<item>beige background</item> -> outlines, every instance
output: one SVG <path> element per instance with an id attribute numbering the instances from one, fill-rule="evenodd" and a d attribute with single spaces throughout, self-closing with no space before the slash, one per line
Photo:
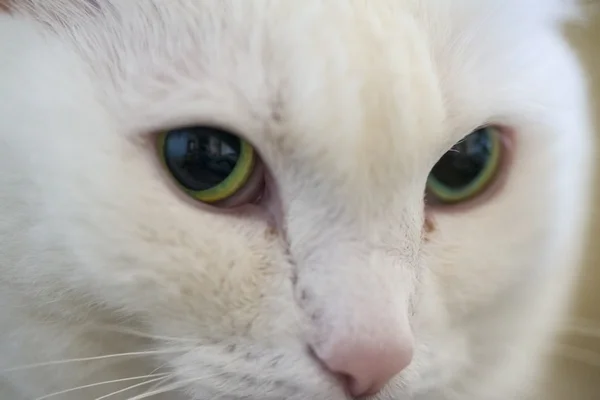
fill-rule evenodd
<path id="1" fill-rule="evenodd" d="M 592 331 L 585 334 L 570 334 L 562 342 L 574 348 L 570 357 L 560 356 L 555 357 L 555 364 L 547 383 L 548 395 L 543 400 L 600 400 L 600 248 L 596 245 L 600 240 L 598 236 L 600 232 L 600 185 L 596 185 L 596 194 L 595 207 L 590 216 L 592 223 L 587 255 L 577 301 L 572 317 L 585 320 L 593 326 Z M 598 13 L 586 27 L 578 28 L 570 27 L 567 31 L 569 37 L 575 45 L 584 63 L 590 78 L 592 107 L 596 111 L 595 116 L 596 130 L 598 134 L 598 155 L 596 159 L 600 161 L 600 13 Z M 597 172 L 595 181 L 600 183 L 600 163 L 598 163 Z"/>

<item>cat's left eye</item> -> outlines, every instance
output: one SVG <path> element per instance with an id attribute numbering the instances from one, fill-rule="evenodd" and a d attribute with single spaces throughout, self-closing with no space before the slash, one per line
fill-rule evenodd
<path id="1" fill-rule="evenodd" d="M 163 132 L 158 135 L 158 147 L 161 158 L 167 170 L 181 188 L 194 199 L 201 202 L 221 207 L 232 207 L 253 202 L 259 198 L 264 188 L 264 170 L 258 155 L 252 145 L 243 139 L 231 133 L 211 127 L 191 127 Z"/>
<path id="2" fill-rule="evenodd" d="M 455 145 L 440 159 L 430 172 L 427 183 L 427 195 L 434 202 L 440 204 L 455 204 L 470 200 L 486 191 L 495 180 L 501 167 L 502 153 L 504 149 L 501 130 L 491 126 L 481 128 L 473 132 Z"/>

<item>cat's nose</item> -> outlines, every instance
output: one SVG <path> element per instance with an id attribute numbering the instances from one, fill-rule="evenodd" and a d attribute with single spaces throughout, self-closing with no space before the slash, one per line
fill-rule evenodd
<path id="1" fill-rule="evenodd" d="M 327 350 L 315 353 L 325 366 L 331 372 L 344 378 L 351 396 L 362 397 L 377 394 L 395 376 L 407 367 L 412 360 L 413 350 L 412 341 L 404 339 L 400 336 L 371 333 L 367 335 L 349 334 L 330 343 Z"/>

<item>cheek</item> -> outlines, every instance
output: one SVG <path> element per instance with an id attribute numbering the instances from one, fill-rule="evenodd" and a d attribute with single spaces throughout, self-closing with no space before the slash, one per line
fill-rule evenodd
<path id="1" fill-rule="evenodd" d="M 169 220 L 169 214 L 163 214 L 163 218 L 156 219 L 155 213 L 149 209 L 133 221 L 125 222 L 133 229 L 118 240 L 98 240 L 87 261 L 89 267 L 93 259 L 102 259 L 109 267 L 104 269 L 102 282 L 105 288 L 98 287 L 99 292 L 107 289 L 129 295 L 121 299 L 121 307 L 134 313 L 142 313 L 151 320 L 159 320 L 172 326 L 176 325 L 179 332 L 183 329 L 191 333 L 217 331 L 221 334 L 227 334 L 218 328 L 224 326 L 230 333 L 242 331 L 259 319 L 271 297 L 283 297 L 287 289 L 292 299 L 289 276 L 290 270 L 284 258 L 279 244 L 267 225 L 259 221 L 253 222 L 236 218 L 210 215 L 195 215 L 193 210 L 187 218 Z"/>
<path id="2" fill-rule="evenodd" d="M 498 211 L 498 216 L 489 215 L 481 218 L 465 217 L 441 223 L 439 232 L 428 244 L 426 249 L 427 263 L 432 270 L 448 304 L 452 307 L 467 313 L 487 306 L 509 290 L 515 288 L 518 284 L 532 280 L 552 262 L 553 247 L 556 243 L 554 232 L 556 228 L 549 223 L 552 215 L 536 216 L 531 214 L 529 219 L 516 221 Z M 494 210 L 490 209 L 488 213 L 493 214 Z"/>
<path id="3" fill-rule="evenodd" d="M 426 261 L 450 311 L 455 317 L 483 310 L 504 298 L 531 290 L 545 278 L 551 278 L 559 270 L 563 270 L 568 267 L 564 262 L 563 253 L 572 251 L 562 239 L 560 226 L 556 224 L 553 213 L 550 208 L 535 204 L 528 205 L 523 200 L 519 213 L 512 212 L 519 209 L 498 204 L 490 204 L 475 215 L 447 216 L 439 217 L 437 223 L 438 229 L 431 237 L 425 247 Z"/>
<path id="4" fill-rule="evenodd" d="M 558 173 L 572 161 L 565 159 L 565 148 L 549 138 L 539 134 L 521 135 L 512 152 L 511 162 L 507 165 L 506 180 L 499 190 L 480 204 L 455 212 L 433 211 L 430 216 L 436 231 L 430 232 L 424 250 L 427 264 L 431 270 L 448 306 L 458 315 L 471 313 L 480 310 L 506 296 L 514 296 L 517 290 L 524 292 L 534 289 L 541 278 L 552 278 L 557 275 L 557 271 L 570 269 L 565 254 L 572 254 L 571 240 L 564 232 L 571 232 L 576 223 L 574 216 L 572 191 L 566 190 L 565 182 L 558 179 Z"/>
<path id="5" fill-rule="evenodd" d="M 173 332 L 216 336 L 246 331 L 253 326 L 269 324 L 264 318 L 266 308 L 285 305 L 289 309 L 293 298 L 290 280 L 291 270 L 279 237 L 264 216 L 249 212 L 243 216 L 214 213 L 180 198 L 172 188 L 156 177 L 156 169 L 147 166 L 145 153 L 130 152 L 124 163 L 111 145 L 110 153 L 91 162 L 72 164 L 70 175 L 63 175 L 64 192 L 45 197 L 45 207 L 53 212 L 44 217 L 45 237 L 52 238 L 53 246 L 65 249 L 57 263 L 73 265 L 70 271 L 59 271 L 65 275 L 53 280 L 70 291 L 131 317 L 139 318 Z M 96 171 L 96 179 L 83 183 L 78 177 L 93 176 L 92 171 Z"/>

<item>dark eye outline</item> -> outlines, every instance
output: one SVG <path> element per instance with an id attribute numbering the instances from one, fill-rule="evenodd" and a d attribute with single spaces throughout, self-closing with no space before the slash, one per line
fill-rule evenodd
<path id="1" fill-rule="evenodd" d="M 497 186 L 496 184 L 502 176 L 502 172 L 505 167 L 508 150 L 506 133 L 504 129 L 500 127 L 492 125 L 480 127 L 471 132 L 469 135 L 485 130 L 491 135 L 492 141 L 492 152 L 486 163 L 485 167 L 474 180 L 459 191 L 443 188 L 443 184 L 439 182 L 430 174 L 427 179 L 426 194 L 426 201 L 430 204 L 437 207 L 449 207 L 467 204 L 485 195 Z"/>
<path id="2" fill-rule="evenodd" d="M 165 155 L 165 141 L 169 133 L 175 132 L 183 128 L 162 130 L 157 135 L 156 146 L 161 163 L 170 177 L 177 187 L 194 200 L 208 205 L 223 208 L 231 208 L 254 202 L 260 199 L 265 184 L 264 167 L 259 155 L 251 144 L 247 141 L 235 134 L 221 129 L 208 126 L 192 126 L 184 128 L 203 128 L 226 133 L 237 138 L 240 142 L 240 157 L 233 170 L 223 181 L 214 187 L 203 190 L 193 190 L 183 185 L 173 173 Z"/>

